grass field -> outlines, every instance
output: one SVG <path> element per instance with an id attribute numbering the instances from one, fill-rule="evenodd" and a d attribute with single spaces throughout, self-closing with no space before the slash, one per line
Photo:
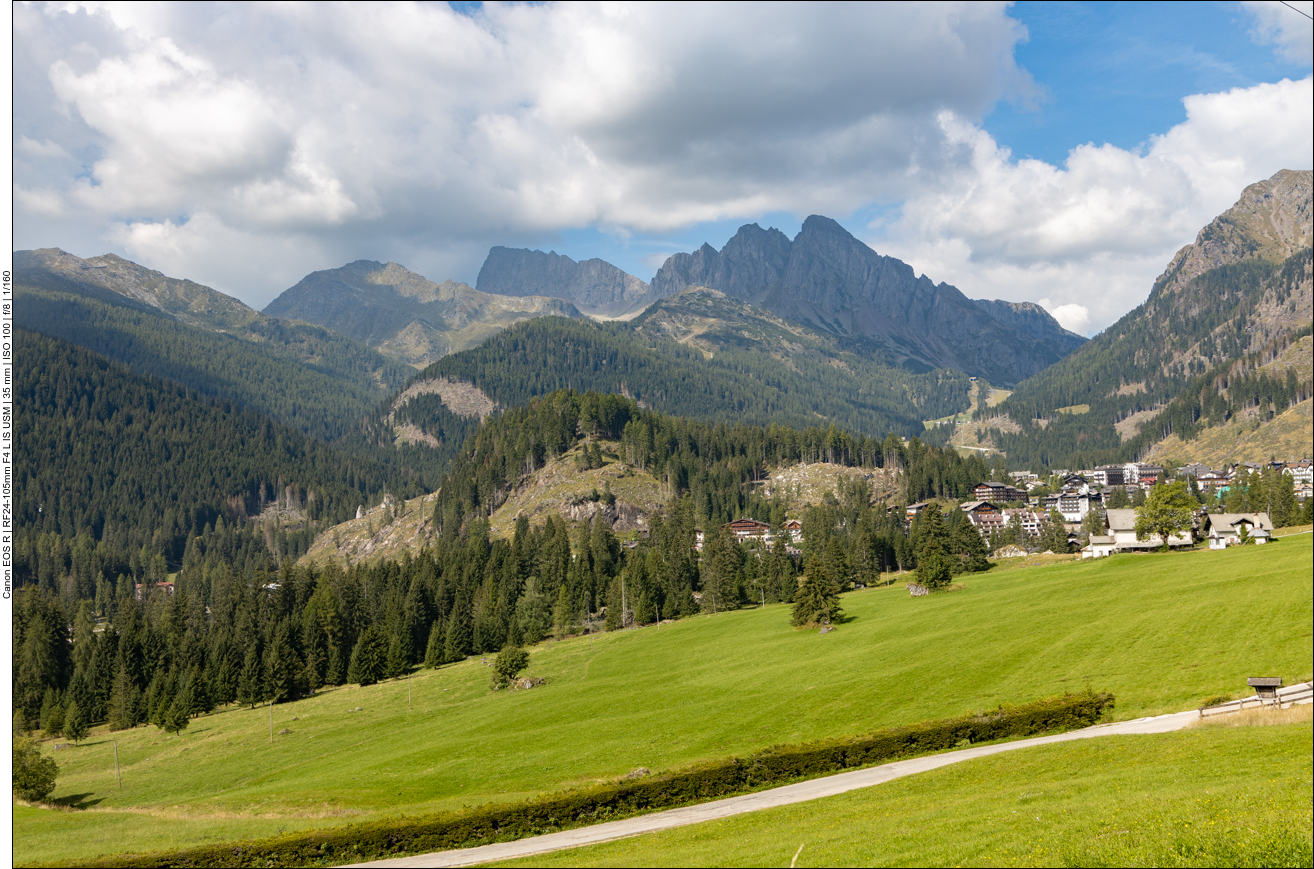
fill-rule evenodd
<path id="1" fill-rule="evenodd" d="M 943 865 L 1038 866 L 1309 866 L 1311 858 L 1311 730 L 1307 706 L 1301 723 L 1273 726 L 1207 727 L 1169 734 L 1110 737 L 1044 746 L 963 763 L 838 796 L 658 833 L 497 864 L 511 866 L 785 866 L 797 855 L 797 866 L 902 866 Z"/>
<path id="2" fill-rule="evenodd" d="M 273 709 L 273 729 L 292 732 L 270 738 L 269 710 L 229 709 L 193 720 L 189 730 L 172 739 L 151 726 L 111 735 L 98 728 L 84 744 L 54 754 L 62 769 L 54 797 L 87 808 L 83 811 L 19 810 L 14 819 L 14 860 L 26 864 L 224 841 L 525 797 L 620 776 L 642 765 L 656 771 L 769 746 L 850 734 L 1089 687 L 1116 693 L 1118 719 L 1189 708 L 1210 695 L 1247 693 L 1245 677 L 1262 674 L 1302 680 L 1313 672 L 1311 534 L 1263 547 L 1125 556 L 964 577 L 965 590 L 913 599 L 898 587 L 852 593 L 842 600 L 850 620 L 828 635 L 790 630 L 788 606 L 774 606 L 540 646 L 533 650 L 532 671 L 550 682 L 527 692 L 493 693 L 488 688 L 490 670 L 478 659 L 414 676 L 410 683 L 396 681 L 366 688 L 346 687 Z M 115 787 L 112 739 L 117 741 L 124 788 Z"/>

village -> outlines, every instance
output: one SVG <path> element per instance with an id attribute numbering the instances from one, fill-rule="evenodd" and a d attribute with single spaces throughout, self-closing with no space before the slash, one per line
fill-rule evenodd
<path id="1" fill-rule="evenodd" d="M 1223 509 L 1226 496 L 1243 476 L 1275 472 L 1290 480 L 1295 500 L 1303 507 L 1314 492 L 1314 461 L 1303 459 L 1266 463 L 1239 463 L 1217 470 L 1197 463 L 1170 470 L 1158 465 L 1130 463 L 1077 470 L 1060 469 L 1043 478 L 1028 471 L 1012 471 L 1008 476 L 1014 482 L 982 481 L 958 507 L 998 557 L 1027 555 L 1048 524 L 1062 525 L 1068 536 L 1068 552 L 1080 552 L 1082 559 L 1104 557 L 1121 552 L 1154 551 L 1166 547 L 1162 535 L 1137 536 L 1136 509 L 1155 485 L 1180 480 L 1201 500 L 1191 530 L 1168 536 L 1168 549 L 1190 548 L 1204 541 L 1214 550 L 1247 543 L 1262 545 L 1270 539 L 1275 526 L 1268 512 L 1228 512 Z M 800 557 L 804 523 L 792 518 L 774 529 L 769 523 L 750 518 L 739 518 L 723 526 L 741 543 L 757 541 L 769 547 L 783 535 L 788 554 Z M 910 528 L 925 509 L 946 507 L 940 501 L 920 501 L 904 507 L 905 526 Z M 695 550 L 703 550 L 704 531 L 696 531 Z"/>

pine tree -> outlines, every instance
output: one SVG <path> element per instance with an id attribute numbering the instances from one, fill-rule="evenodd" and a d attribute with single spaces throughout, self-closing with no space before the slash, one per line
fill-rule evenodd
<path id="1" fill-rule="evenodd" d="M 987 546 L 978 529 L 969 521 L 965 521 L 956 527 L 956 548 L 961 557 L 963 572 L 979 572 L 989 569 Z"/>
<path id="2" fill-rule="evenodd" d="M 396 678 L 402 676 L 410 667 L 405 647 L 409 646 L 409 638 L 404 640 L 400 633 L 394 633 L 389 641 L 385 661 L 384 672 L 385 678 Z"/>
<path id="3" fill-rule="evenodd" d="M 445 632 L 442 622 L 434 621 L 430 628 L 423 666 L 430 669 L 438 668 L 443 662 L 443 651 Z"/>
<path id="4" fill-rule="evenodd" d="M 932 503 L 919 515 L 916 533 L 918 547 L 917 558 L 917 579 L 919 584 L 928 588 L 938 588 L 949 584 L 953 574 L 953 565 L 949 552 L 948 532 L 938 505 Z"/>
<path id="5" fill-rule="evenodd" d="M 552 617 L 554 634 L 558 639 L 562 639 L 569 635 L 575 621 L 575 617 L 566 586 L 564 582 L 559 588 L 556 603 L 553 609 Z"/>
<path id="6" fill-rule="evenodd" d="M 237 694 L 237 702 L 254 708 L 265 699 L 263 674 L 259 650 L 257 644 L 253 644 L 248 647 L 242 669 L 238 679 Z"/>
<path id="7" fill-rule="evenodd" d="M 382 637 L 372 624 L 362 632 L 353 650 L 348 669 L 348 680 L 362 686 L 375 684 L 384 676 L 387 651 Z"/>
<path id="8" fill-rule="evenodd" d="M 812 624 L 833 624 L 842 617 L 842 610 L 839 603 L 838 592 L 833 581 L 827 573 L 821 560 L 815 556 L 809 560 L 803 581 L 800 585 L 794 599 L 792 622 L 796 627 Z"/>

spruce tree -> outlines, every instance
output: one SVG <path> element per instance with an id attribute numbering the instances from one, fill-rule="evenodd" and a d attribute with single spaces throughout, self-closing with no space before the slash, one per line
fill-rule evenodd
<path id="1" fill-rule="evenodd" d="M 254 708 L 265 699 L 264 684 L 260 653 L 257 645 L 253 644 L 248 647 L 242 669 L 238 679 L 237 694 L 237 702 Z"/>
<path id="2" fill-rule="evenodd" d="M 90 727 L 86 717 L 77 701 L 71 701 L 67 710 L 63 726 L 64 735 L 76 743 L 87 737 Z"/>
<path id="3" fill-rule="evenodd" d="M 917 582 L 926 588 L 938 588 L 949 584 L 953 574 L 953 564 L 949 552 L 948 532 L 938 505 L 932 503 L 919 515 L 917 533 L 918 553 Z"/>
<path id="4" fill-rule="evenodd" d="M 552 612 L 553 632 L 558 639 L 562 639 L 569 635 L 575 621 L 573 609 L 566 585 L 563 583 L 559 588 L 555 605 Z"/>
<path id="5" fill-rule="evenodd" d="M 409 645 L 409 640 L 403 640 L 399 633 L 394 633 L 389 641 L 385 661 L 384 672 L 385 678 L 396 678 L 402 676 L 410 668 L 405 647 Z"/>
<path id="6" fill-rule="evenodd" d="M 430 627 L 424 662 L 425 667 L 431 669 L 438 668 L 443 662 L 443 651 L 445 631 L 441 622 L 435 620 Z"/>
<path id="7" fill-rule="evenodd" d="M 463 661 L 470 652 L 470 645 L 471 639 L 469 625 L 462 607 L 456 606 L 449 617 L 445 633 L 444 648 L 444 661 L 449 662 Z"/>
<path id="8" fill-rule="evenodd" d="M 372 624 L 362 632 L 353 650 L 348 669 L 348 680 L 362 686 L 376 684 L 385 674 L 387 650 L 383 638 Z"/>
<path id="9" fill-rule="evenodd" d="M 792 617 L 792 623 L 796 626 L 815 624 L 833 624 L 842 617 L 842 610 L 839 603 L 838 592 L 834 582 L 828 574 L 820 558 L 813 556 L 808 563 L 804 578 L 795 596 Z"/>
<path id="10" fill-rule="evenodd" d="M 971 522 L 967 521 L 957 526 L 955 535 L 957 539 L 955 547 L 961 558 L 962 570 L 966 572 L 979 572 L 989 569 L 987 546 L 979 531 Z"/>

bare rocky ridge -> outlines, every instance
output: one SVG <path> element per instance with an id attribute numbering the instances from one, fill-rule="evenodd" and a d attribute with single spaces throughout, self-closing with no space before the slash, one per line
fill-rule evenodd
<path id="1" fill-rule="evenodd" d="M 591 259 L 577 262 L 569 257 L 550 252 L 495 246 L 490 250 L 477 279 L 478 291 L 508 296 L 544 296 L 567 300 L 586 313 L 613 316 L 639 310 L 656 299 L 647 283 L 600 259 Z"/>
<path id="2" fill-rule="evenodd" d="M 43 289 L 76 292 L 120 304 L 127 299 L 164 313 L 181 322 L 215 331 L 237 330 L 261 319 L 261 314 L 235 298 L 189 280 L 173 278 L 112 254 L 108 254 L 84 259 L 56 248 L 14 252 L 14 267 L 26 283 Z"/>
<path id="3" fill-rule="evenodd" d="M 912 370 L 954 368 L 1003 385 L 1013 384 L 1059 360 L 1085 342 L 1081 337 L 1062 329 L 1047 312 L 1035 305 L 969 300 L 957 288 L 916 276 L 910 266 L 894 258 L 879 255 L 829 218 L 812 215 L 792 242 L 780 231 L 747 224 L 718 252 L 708 244 L 691 254 L 676 254 L 668 259 L 653 279 L 653 293 L 664 298 L 693 285 L 713 288 L 791 321 L 842 338 L 871 345 Z"/>
<path id="4" fill-rule="evenodd" d="M 545 316 L 582 317 L 578 308 L 560 299 L 528 294 L 513 296 L 489 294 L 450 280 L 438 284 L 395 263 L 383 264 L 363 259 L 336 269 L 314 272 L 276 298 L 265 310 L 266 314 L 318 324 L 352 337 L 418 369 L 450 353 L 473 347 L 492 334 L 522 320 Z"/>

